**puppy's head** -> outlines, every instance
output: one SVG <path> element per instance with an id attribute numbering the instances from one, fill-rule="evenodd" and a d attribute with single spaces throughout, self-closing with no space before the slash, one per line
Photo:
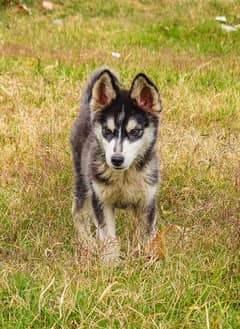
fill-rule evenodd
<path id="1" fill-rule="evenodd" d="M 90 106 L 92 123 L 96 137 L 105 154 L 106 161 L 109 167 L 115 170 L 126 170 L 134 163 L 141 162 L 155 143 L 158 130 L 159 114 L 161 110 L 161 102 L 159 93 L 157 88 L 144 73 L 139 73 L 133 80 L 130 90 L 120 89 L 117 77 L 110 70 L 106 69 L 101 71 L 94 81 L 89 102 Z"/>

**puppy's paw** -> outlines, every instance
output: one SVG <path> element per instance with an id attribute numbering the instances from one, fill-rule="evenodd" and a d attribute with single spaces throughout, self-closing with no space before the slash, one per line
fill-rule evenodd
<path id="1" fill-rule="evenodd" d="M 92 258 L 92 256 L 96 254 L 97 246 L 96 241 L 92 238 L 88 238 L 90 239 L 79 239 L 78 246 L 78 256 L 80 259 L 81 260 L 88 260 Z"/>
<path id="2" fill-rule="evenodd" d="M 117 238 L 109 238 L 105 239 L 102 246 L 101 255 L 102 260 L 103 264 L 109 264 L 116 263 L 119 261 L 120 249 L 119 242 Z"/>

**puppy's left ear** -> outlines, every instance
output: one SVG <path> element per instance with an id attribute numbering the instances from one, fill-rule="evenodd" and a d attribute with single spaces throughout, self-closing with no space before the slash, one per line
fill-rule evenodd
<path id="1" fill-rule="evenodd" d="M 148 78 L 145 74 L 141 73 L 134 78 L 130 91 L 130 97 L 137 102 L 138 106 L 149 112 L 155 113 L 159 113 L 162 109 L 161 105 L 161 101 L 159 92 L 157 88 Z"/>

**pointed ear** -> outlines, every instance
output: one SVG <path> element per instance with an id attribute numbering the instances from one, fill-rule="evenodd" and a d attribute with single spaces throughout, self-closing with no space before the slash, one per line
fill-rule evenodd
<path id="1" fill-rule="evenodd" d="M 161 112 L 162 108 L 161 107 L 161 101 L 159 92 L 157 88 L 148 78 L 145 74 L 141 73 L 134 78 L 130 91 L 130 97 L 137 102 L 138 106 L 149 112 L 155 113 L 160 112 Z"/>
<path id="2" fill-rule="evenodd" d="M 113 100 L 117 97 L 117 94 L 119 89 L 117 85 L 118 81 L 115 75 L 109 70 L 105 69 L 99 74 L 94 83 L 92 89 L 90 103 L 90 107 L 93 112 L 99 111 L 110 105 Z"/>

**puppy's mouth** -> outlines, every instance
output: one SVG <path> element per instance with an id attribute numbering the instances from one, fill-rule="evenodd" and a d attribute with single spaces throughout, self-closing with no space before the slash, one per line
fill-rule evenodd
<path id="1" fill-rule="evenodd" d="M 115 166 L 111 164 L 109 167 L 115 171 L 121 172 L 125 171 L 129 169 L 129 167 L 121 166 Z"/>
<path id="2" fill-rule="evenodd" d="M 128 167 L 116 167 L 112 166 L 112 169 L 116 171 L 120 171 L 118 172 L 123 171 L 124 171 L 128 169 Z"/>

